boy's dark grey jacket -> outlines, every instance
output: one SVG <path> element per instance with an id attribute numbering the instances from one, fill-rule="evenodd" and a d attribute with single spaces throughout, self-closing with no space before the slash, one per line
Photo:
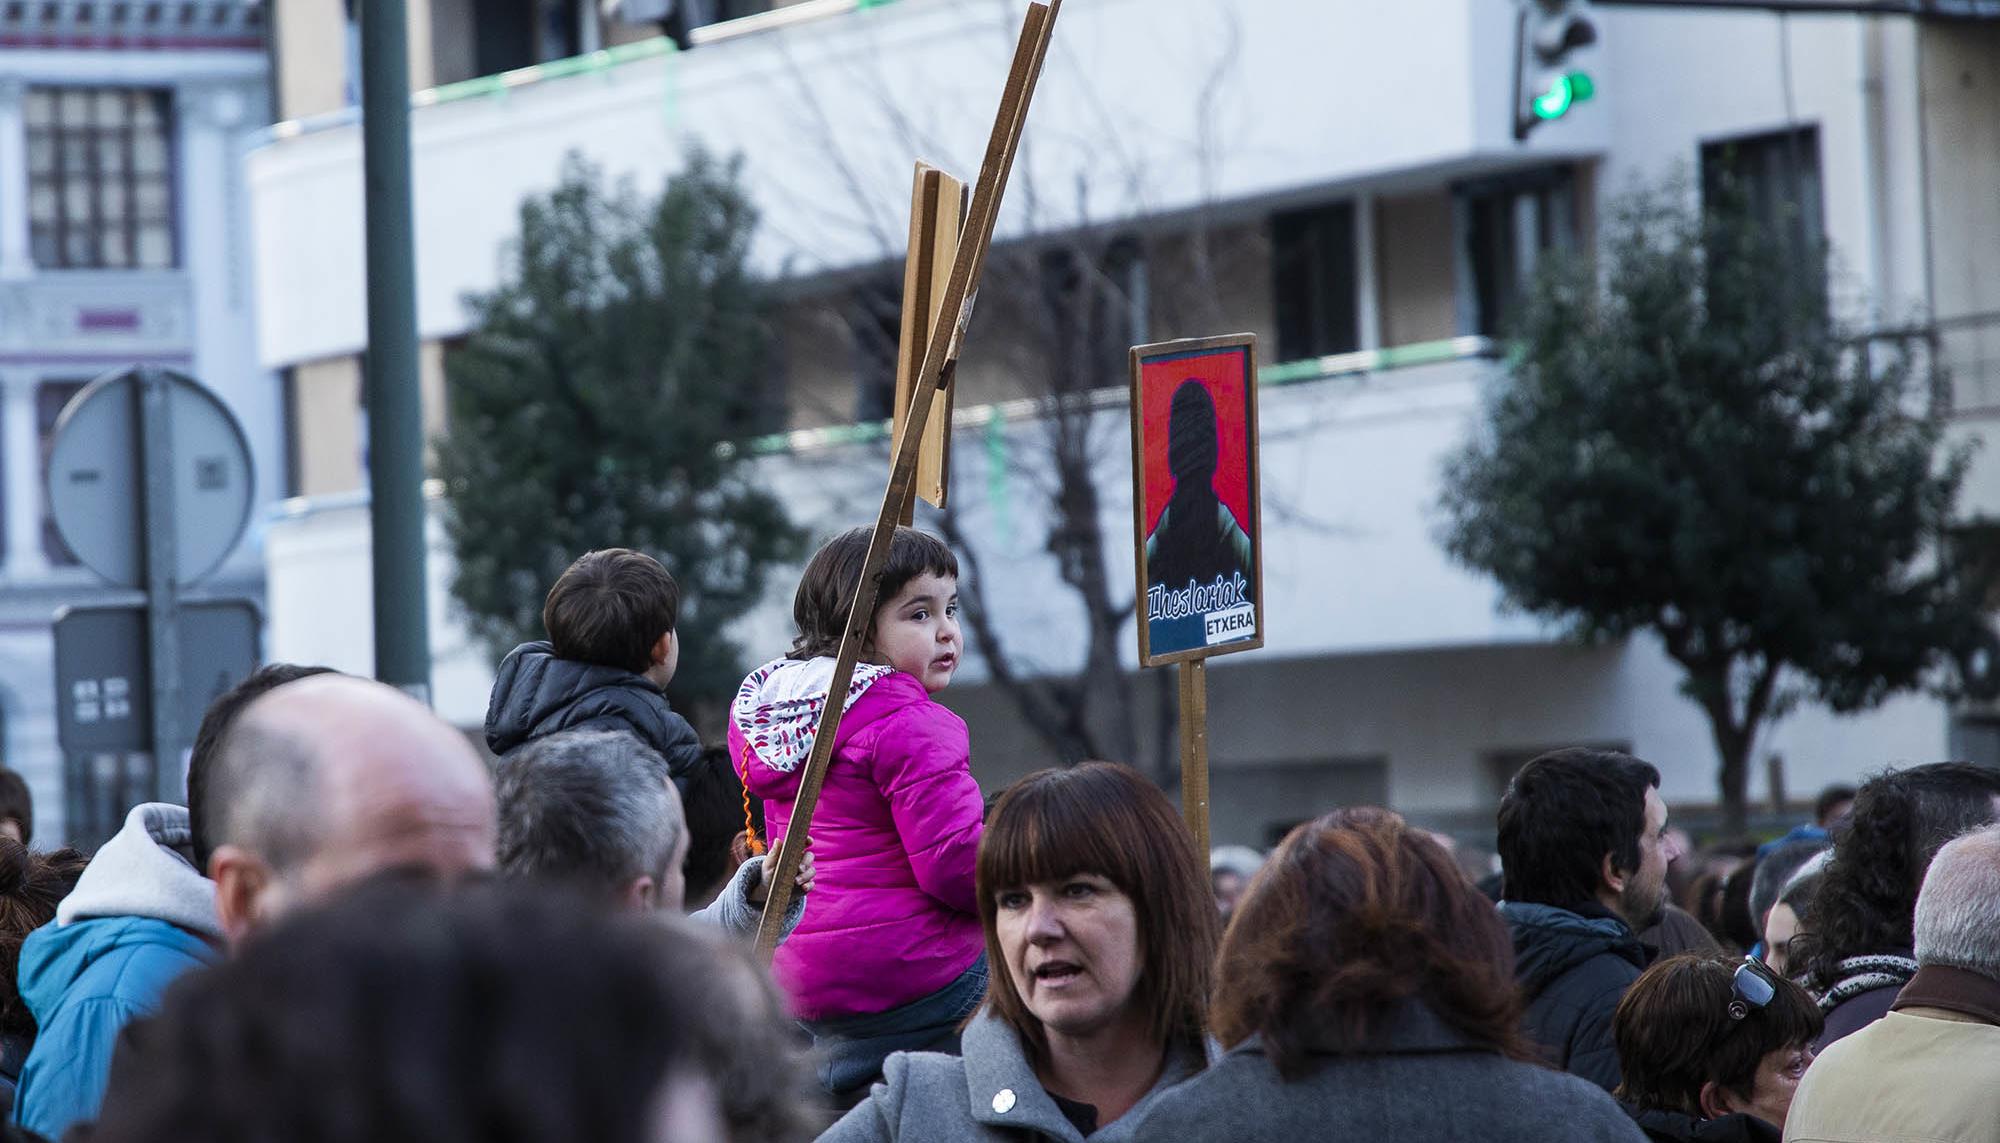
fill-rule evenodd
<path id="1" fill-rule="evenodd" d="M 663 692 L 643 676 L 618 668 L 558 658 L 547 641 L 521 644 L 506 656 L 497 671 L 485 723 L 486 742 L 496 755 L 504 755 L 535 738 L 567 730 L 621 730 L 630 732 L 664 757 L 677 788 L 685 795 L 687 780 L 699 761 L 701 745 L 691 725 L 671 708 Z"/>
<path id="2" fill-rule="evenodd" d="M 1543 1048 L 1551 1065 L 1594 1082 L 1608 1092 L 1619 1086 L 1621 1072 L 1612 1029 L 1613 1016 L 1624 993 L 1652 958 L 1624 921 L 1599 906 L 1587 906 L 1590 915 L 1547 905 L 1508 901 L 1499 908 L 1511 930 L 1516 953 L 1516 975 L 1526 999 L 1525 1031 Z"/>

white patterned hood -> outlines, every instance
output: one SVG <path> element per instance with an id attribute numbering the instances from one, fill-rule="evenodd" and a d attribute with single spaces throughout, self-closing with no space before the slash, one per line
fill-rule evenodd
<path id="1" fill-rule="evenodd" d="M 810 756 L 836 662 L 828 656 L 807 660 L 777 659 L 749 673 L 731 705 L 731 721 L 762 764 L 779 773 L 792 773 Z M 842 710 L 846 711 L 879 680 L 894 672 L 886 665 L 857 664 Z"/>

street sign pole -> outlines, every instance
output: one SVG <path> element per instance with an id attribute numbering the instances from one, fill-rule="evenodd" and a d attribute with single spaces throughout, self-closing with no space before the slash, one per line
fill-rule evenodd
<path id="1" fill-rule="evenodd" d="M 362 0 L 360 35 L 367 314 L 366 377 L 373 585 L 373 622 L 376 677 L 428 702 L 431 668 L 428 640 L 423 451 L 414 268 L 405 0 Z"/>
<path id="2" fill-rule="evenodd" d="M 175 474 L 172 455 L 172 414 L 169 379 L 153 366 L 141 366 L 133 390 L 140 428 L 143 477 L 147 633 L 151 666 L 151 736 L 156 796 L 160 801 L 181 802 L 184 795 L 180 766 L 181 728 L 176 725 L 181 692 L 175 514 Z"/>

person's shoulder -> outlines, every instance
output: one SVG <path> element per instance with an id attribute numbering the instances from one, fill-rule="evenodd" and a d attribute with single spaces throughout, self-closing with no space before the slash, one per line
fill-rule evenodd
<path id="1" fill-rule="evenodd" d="M 902 1123 L 914 1116 L 917 1122 L 936 1125 L 940 1117 L 956 1112 L 962 1113 L 968 1105 L 965 1063 L 962 1057 L 933 1052 L 895 1052 L 884 1061 L 882 1081 L 871 1096 L 889 1123 Z"/>
<path id="2" fill-rule="evenodd" d="M 1490 1091 L 1476 1095 L 1461 1086 L 1467 1097 L 1476 1097 L 1513 1128 L 1531 1124 L 1537 1138 L 1558 1141 L 1644 1141 L 1645 1135 L 1618 1102 L 1600 1086 L 1583 1077 L 1520 1060 L 1487 1056 L 1480 1069 L 1490 1074 Z M 1517 1138 L 1514 1133 L 1494 1137 Z"/>

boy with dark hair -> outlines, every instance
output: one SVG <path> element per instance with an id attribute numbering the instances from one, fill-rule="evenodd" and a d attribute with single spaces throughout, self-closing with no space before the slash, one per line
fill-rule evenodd
<path id="1" fill-rule="evenodd" d="M 662 564 L 641 552 L 616 548 L 590 552 L 573 563 L 549 590 L 542 618 L 549 640 L 526 643 L 511 651 L 497 671 L 485 724 L 486 741 L 495 754 L 504 755 L 535 738 L 569 729 L 624 730 L 666 758 L 674 783 L 683 792 L 702 751 L 692 726 L 671 708 L 663 692 L 677 668 L 679 588 Z"/>
<path id="2" fill-rule="evenodd" d="M 1611 1021 L 1621 996 L 1652 958 L 1633 934 L 1656 921 L 1666 902 L 1666 867 L 1675 855 L 1666 836 L 1667 810 L 1657 791 L 1661 775 L 1654 766 L 1621 752 L 1573 748 L 1547 753 L 1529 762 L 1509 784 L 1498 814 L 1498 849 L 1502 860 L 1505 899 L 1499 908 L 1511 928 L 1516 950 L 1516 973 L 1528 1005 L 1524 1029 L 1545 1051 L 1549 1063 L 1613 1090 L 1621 1077 Z"/>

